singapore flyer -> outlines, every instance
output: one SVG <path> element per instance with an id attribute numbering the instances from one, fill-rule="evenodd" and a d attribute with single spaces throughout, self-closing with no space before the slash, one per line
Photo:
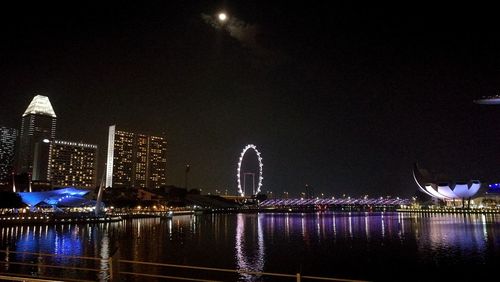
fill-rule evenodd
<path id="1" fill-rule="evenodd" d="M 256 195 L 261 191 L 263 176 L 263 166 L 261 154 L 258 150 L 256 146 L 252 144 L 248 144 L 243 150 L 240 155 L 237 171 L 238 194 L 243 197 L 247 194 Z M 256 154 L 258 165 L 258 173 L 256 169 L 252 170 L 250 165 L 246 164 L 246 154 L 251 148 Z M 251 193 L 249 193 L 250 188 L 248 187 L 247 182 L 251 183 Z M 256 177 L 258 181 L 256 188 L 255 183 Z M 243 165 L 244 159 L 246 165 Z"/>

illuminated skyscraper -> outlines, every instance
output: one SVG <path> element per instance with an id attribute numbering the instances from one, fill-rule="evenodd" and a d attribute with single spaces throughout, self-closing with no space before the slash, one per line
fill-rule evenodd
<path id="1" fill-rule="evenodd" d="M 149 136 L 148 151 L 147 176 L 148 182 L 146 187 L 154 188 L 158 188 L 166 184 L 166 148 L 167 144 L 165 138 L 153 136 Z"/>
<path id="2" fill-rule="evenodd" d="M 151 136 L 147 135 L 116 130 L 116 125 L 109 126 L 107 163 L 106 172 L 106 187 L 125 187 L 148 188 L 158 188 L 163 185 L 166 185 L 166 148 L 167 144 L 164 137 Z"/>
<path id="3" fill-rule="evenodd" d="M 27 173 L 32 174 L 32 180 L 46 181 L 47 177 L 49 150 L 49 141 L 54 139 L 56 134 L 56 116 L 48 97 L 40 95 L 36 95 L 33 99 L 22 116 L 22 122 L 19 143 L 19 150 L 16 168 L 16 174 Z"/>
<path id="4" fill-rule="evenodd" d="M 13 169 L 15 146 L 17 135 L 17 130 L 10 128 L 0 127 L 0 183 L 7 182 L 11 180 L 11 176 Z"/>
<path id="5" fill-rule="evenodd" d="M 96 188 L 97 170 L 97 155 L 98 149 L 97 145 L 81 143 L 82 142 L 72 142 L 56 140 L 50 141 L 50 148 L 48 174 L 51 184 L 56 187 L 60 187 L 71 186 L 83 188 Z"/>
<path id="6" fill-rule="evenodd" d="M 135 160 L 135 164 L 133 167 L 132 175 L 133 183 L 133 187 L 142 187 L 140 188 L 148 187 L 148 155 L 149 139 L 147 135 L 141 134 L 136 134 L 135 139 L 133 151 L 132 155 Z"/>
<path id="7" fill-rule="evenodd" d="M 108 144 L 108 153 L 106 167 L 106 187 L 111 187 L 115 186 L 122 187 L 128 187 L 132 186 L 133 156 L 134 138 L 134 134 L 132 133 L 121 131 L 117 131 L 115 125 L 109 127 Z"/>

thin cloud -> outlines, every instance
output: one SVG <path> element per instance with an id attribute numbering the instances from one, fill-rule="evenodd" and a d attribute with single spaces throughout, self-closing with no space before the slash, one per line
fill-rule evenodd
<path id="1" fill-rule="evenodd" d="M 223 30 L 240 43 L 244 47 L 251 51 L 256 58 L 259 64 L 274 64 L 278 63 L 280 57 L 277 51 L 266 48 L 259 42 L 258 38 L 261 33 L 258 25 L 253 25 L 246 22 L 235 17 L 229 17 L 229 19 L 223 22 L 210 15 L 205 14 L 201 14 L 202 19 L 208 24 L 219 30 Z"/>

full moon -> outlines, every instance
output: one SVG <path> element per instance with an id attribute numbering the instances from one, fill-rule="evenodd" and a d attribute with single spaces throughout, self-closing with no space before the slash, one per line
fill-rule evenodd
<path id="1" fill-rule="evenodd" d="M 227 19 L 227 15 L 224 13 L 219 13 L 218 15 L 218 19 L 221 21 L 225 21 Z"/>

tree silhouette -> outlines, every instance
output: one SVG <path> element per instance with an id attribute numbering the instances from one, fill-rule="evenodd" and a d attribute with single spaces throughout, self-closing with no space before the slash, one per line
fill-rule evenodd
<path id="1" fill-rule="evenodd" d="M 4 192 L 0 192 L 0 208 L 22 208 L 26 206 L 22 201 L 22 199 L 20 195 L 16 193 L 12 192 L 8 192 L 2 191 Z"/>

